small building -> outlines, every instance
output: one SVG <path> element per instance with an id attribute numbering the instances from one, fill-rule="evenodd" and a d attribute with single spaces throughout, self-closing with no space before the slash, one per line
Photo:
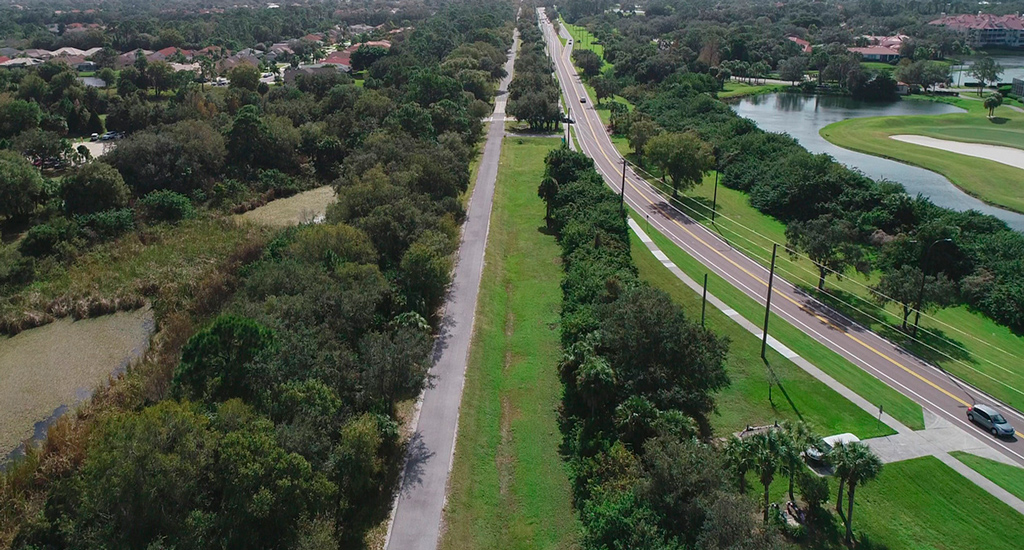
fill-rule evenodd
<path id="1" fill-rule="evenodd" d="M 808 54 L 812 52 L 812 47 L 810 43 L 806 40 L 800 38 L 796 36 L 791 35 L 786 37 L 793 42 L 800 46 L 803 52 Z"/>
<path id="2" fill-rule="evenodd" d="M 909 95 L 910 91 L 910 86 L 906 83 L 901 81 L 896 83 L 896 94 L 902 96 Z"/>
<path id="3" fill-rule="evenodd" d="M 898 51 L 893 49 L 881 46 L 869 46 L 867 47 L 854 47 L 848 48 L 848 51 L 860 54 L 865 61 L 883 62 L 888 63 L 899 59 L 900 55 Z"/>
<path id="4" fill-rule="evenodd" d="M 297 68 L 289 68 L 285 70 L 283 77 L 284 83 L 294 83 L 297 78 L 301 76 L 310 76 L 318 74 L 345 73 L 349 72 L 349 68 L 343 65 L 325 64 L 309 64 L 302 65 Z"/>
<path id="5" fill-rule="evenodd" d="M 1012 78 L 1011 91 L 1010 93 L 1015 95 L 1019 98 L 1024 98 L 1024 79 L 1020 78 Z"/>
<path id="6" fill-rule="evenodd" d="M 91 61 L 83 61 L 74 65 L 77 71 L 82 72 L 93 72 L 98 70 L 99 66 L 95 62 Z"/>

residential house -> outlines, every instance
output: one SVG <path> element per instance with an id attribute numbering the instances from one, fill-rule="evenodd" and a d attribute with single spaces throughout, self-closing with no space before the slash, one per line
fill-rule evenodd
<path id="1" fill-rule="evenodd" d="M 327 74 L 339 72 L 348 72 L 348 67 L 343 65 L 321 64 L 309 64 L 302 65 L 297 68 L 286 68 L 283 77 L 284 83 L 293 83 L 300 76 L 304 75 L 309 76 L 317 74 Z"/>
<path id="2" fill-rule="evenodd" d="M 808 54 L 812 52 L 812 48 L 811 44 L 807 41 L 796 36 L 787 36 L 788 39 L 793 42 L 800 46 L 803 52 Z"/>
<path id="3" fill-rule="evenodd" d="M 847 51 L 860 54 L 865 61 L 885 62 L 886 63 L 899 59 L 900 55 L 898 50 L 893 49 L 881 46 L 870 46 L 866 47 L 850 47 Z"/>

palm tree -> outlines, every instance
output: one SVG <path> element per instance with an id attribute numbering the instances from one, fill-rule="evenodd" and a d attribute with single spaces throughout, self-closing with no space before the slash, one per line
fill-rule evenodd
<path id="1" fill-rule="evenodd" d="M 842 517 L 843 513 L 841 504 L 844 488 L 850 468 L 849 451 L 846 445 L 842 443 L 839 443 L 830 450 L 826 456 L 826 460 L 833 467 L 833 474 L 839 482 L 836 505 L 836 510 Z"/>
<path id="2" fill-rule="evenodd" d="M 881 461 L 865 444 L 855 442 L 847 445 L 847 453 L 848 469 L 847 473 L 848 501 L 847 511 L 845 519 L 846 527 L 846 541 L 849 545 L 852 540 L 852 516 L 856 487 L 876 478 L 879 474 L 883 466 Z"/>
<path id="3" fill-rule="evenodd" d="M 740 494 L 746 494 L 746 473 L 750 470 L 753 465 L 751 450 L 751 446 L 748 440 L 743 439 L 736 437 L 732 437 L 727 443 L 724 452 L 727 466 L 733 470 L 738 477 L 739 487 Z"/>
<path id="4" fill-rule="evenodd" d="M 1003 96 L 999 93 L 995 92 L 986 97 L 983 102 L 984 107 L 988 109 L 989 112 L 988 117 L 991 118 L 994 116 L 994 109 L 1000 106 L 1003 100 Z"/>
<path id="5" fill-rule="evenodd" d="M 782 423 L 782 438 L 783 446 L 782 450 L 783 468 L 789 477 L 789 499 L 794 502 L 794 484 L 796 476 L 803 471 L 802 452 L 817 442 L 819 438 L 803 421 L 793 422 L 787 421 Z"/>
<path id="6" fill-rule="evenodd" d="M 779 451 L 780 447 L 777 433 L 773 430 L 762 434 L 758 434 L 750 438 L 749 445 L 754 468 L 764 489 L 763 497 L 764 503 L 763 521 L 767 524 L 770 497 L 769 489 L 779 465 Z"/>

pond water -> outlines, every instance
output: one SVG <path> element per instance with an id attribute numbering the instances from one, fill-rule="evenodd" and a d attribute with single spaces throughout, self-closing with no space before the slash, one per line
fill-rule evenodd
<path id="1" fill-rule="evenodd" d="M 1013 78 L 1019 78 L 1024 79 L 1024 54 L 1012 54 L 1010 55 L 993 55 L 989 56 L 1003 67 L 1004 71 L 1000 76 L 1000 82 L 1007 83 L 1012 82 Z M 951 72 L 952 80 L 954 84 L 962 85 L 963 83 L 977 80 L 969 75 L 971 65 L 979 58 L 979 56 L 964 58 L 962 65 L 955 65 L 951 67 Z"/>
<path id="2" fill-rule="evenodd" d="M 120 312 L 95 318 L 77 321 L 67 318 L 8 337 L 0 337 L 0 470 L 4 461 L 23 454 L 22 444 L 26 439 L 39 440 L 45 436 L 50 425 L 60 416 L 90 397 L 94 389 L 105 383 L 110 375 L 119 373 L 144 353 L 155 328 L 153 311 L 148 307 L 130 312 Z"/>
<path id="3" fill-rule="evenodd" d="M 871 103 L 840 96 L 824 96 L 781 93 L 747 97 L 732 106 L 739 115 L 749 118 L 765 131 L 787 133 L 799 141 L 802 146 L 814 153 L 824 153 L 874 179 L 886 179 L 901 183 L 911 195 L 921 194 L 928 197 L 937 205 L 961 211 L 971 209 L 995 216 L 1007 222 L 1014 229 L 1024 232 L 1024 215 L 1019 214 L 988 205 L 956 188 L 948 179 L 938 173 L 894 161 L 844 149 L 829 142 L 819 135 L 819 130 L 829 124 L 851 118 L 908 115 L 934 115 L 962 112 L 959 108 L 947 104 L 923 101 L 906 100 L 889 103 Z"/>

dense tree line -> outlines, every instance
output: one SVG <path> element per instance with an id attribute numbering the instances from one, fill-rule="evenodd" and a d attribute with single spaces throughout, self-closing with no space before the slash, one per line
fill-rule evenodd
<path id="1" fill-rule="evenodd" d="M 536 19 L 532 17 L 525 17 L 520 20 L 518 28 L 521 41 L 513 79 L 509 86 L 509 96 L 508 113 L 519 120 L 528 122 L 531 129 L 552 129 L 562 118 L 562 111 L 559 105 L 560 90 L 553 76 L 553 66 L 546 52 L 544 39 Z"/>
<path id="2" fill-rule="evenodd" d="M 158 123 L 139 130 L 102 159 L 81 166 L 62 181 L 59 198 L 68 218 L 55 216 L 34 243 L 57 232 L 52 249 L 87 230 L 97 216 L 132 225 L 141 215 L 147 224 L 206 214 L 218 197 L 296 182 L 331 182 L 339 194 L 324 223 L 282 230 L 220 293 L 215 303 L 222 303 L 188 339 L 172 369 L 137 382 L 153 389 L 147 399 L 109 405 L 89 422 L 83 445 L 58 473 L 40 473 L 42 511 L 18 524 L 14 548 L 361 548 L 366 532 L 387 517 L 403 454 L 396 403 L 416 396 L 425 383 L 439 308 L 448 285 L 464 213 L 459 197 L 468 187 L 470 158 L 480 134 L 479 120 L 466 114 L 477 93 L 458 79 L 458 71 L 486 69 L 487 88 L 500 73 L 489 65 L 511 45 L 512 5 L 465 1 L 445 6 L 436 16 L 441 25 L 455 24 L 451 47 L 439 59 L 427 60 L 439 50 L 399 49 L 371 63 L 379 77 L 373 88 L 358 88 L 346 77 L 312 77 L 261 95 L 240 94 L 241 105 L 230 105 L 193 88 L 192 109 L 165 108 Z M 4 477 L 0 497 L 11 498 L 20 478 Z M 41 188 L 37 171 L 20 176 L 25 187 Z M 417 62 L 388 64 L 392 56 Z"/>
<path id="3" fill-rule="evenodd" d="M 583 524 L 584 548 L 780 548 L 782 543 L 771 526 L 757 524 L 753 503 L 738 495 L 720 453 L 701 439 L 708 435 L 707 417 L 714 409 L 714 392 L 729 383 L 723 364 L 728 343 L 687 318 L 670 297 L 640 281 L 630 255 L 629 232 L 618 197 L 610 191 L 585 155 L 561 147 L 548 154 L 546 174 L 539 191 L 549 206 L 549 224 L 559 237 L 564 263 L 562 329 L 563 359 L 558 369 L 564 386 L 562 425 L 576 505 Z"/>

